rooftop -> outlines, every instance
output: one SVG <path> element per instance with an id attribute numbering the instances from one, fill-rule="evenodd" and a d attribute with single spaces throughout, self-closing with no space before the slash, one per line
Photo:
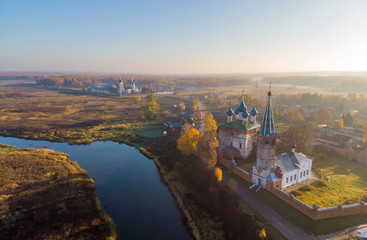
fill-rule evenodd
<path id="1" fill-rule="evenodd" d="M 257 123 L 253 124 L 254 123 L 247 123 L 246 125 L 242 125 L 242 120 L 235 120 L 231 122 L 228 122 L 220 124 L 219 125 L 223 127 L 232 128 L 242 130 L 249 130 L 259 128 L 261 127 L 261 125 Z"/>
<path id="2" fill-rule="evenodd" d="M 296 165 L 302 165 L 308 162 L 313 161 L 302 153 L 298 152 L 299 153 L 284 153 L 280 155 L 276 156 L 276 161 L 275 159 L 276 165 L 277 166 L 279 166 L 283 172 L 284 173 L 300 168 Z"/>

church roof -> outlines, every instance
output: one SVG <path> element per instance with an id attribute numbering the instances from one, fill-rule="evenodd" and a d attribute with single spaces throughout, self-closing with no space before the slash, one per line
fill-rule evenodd
<path id="1" fill-rule="evenodd" d="M 260 135 L 265 136 L 272 136 L 276 134 L 274 124 L 273 114 L 272 110 L 271 99 L 271 93 L 269 90 L 268 95 L 268 100 L 265 111 L 264 117 L 262 123 L 261 129 L 260 131 Z"/>
<path id="2" fill-rule="evenodd" d="M 256 111 L 255 107 L 254 105 L 250 113 L 253 117 L 254 116 L 258 114 L 257 109 Z"/>
<path id="3" fill-rule="evenodd" d="M 254 123 L 249 123 L 245 125 L 242 125 L 242 121 L 240 120 L 235 120 L 231 122 L 227 122 L 219 124 L 219 126 L 228 128 L 232 128 L 242 130 L 249 130 L 253 129 L 261 127 L 260 126 L 260 124 Z"/>
<path id="4" fill-rule="evenodd" d="M 250 114 L 246 111 L 245 110 L 242 114 L 243 119 L 244 118 L 247 118 L 249 115 Z"/>
<path id="5" fill-rule="evenodd" d="M 247 111 L 247 108 L 245 104 L 244 105 L 244 101 L 242 101 L 235 111 L 238 115 L 239 112 L 243 112 Z"/>
<path id="6" fill-rule="evenodd" d="M 232 106 L 230 106 L 227 112 L 228 117 L 229 116 L 232 116 L 234 113 L 231 107 Z"/>
<path id="7" fill-rule="evenodd" d="M 299 168 L 299 165 L 312 161 L 311 159 L 307 157 L 302 153 L 295 153 L 292 152 L 288 153 L 284 153 L 280 155 L 276 156 L 275 165 L 280 167 L 284 174 L 285 173 Z"/>

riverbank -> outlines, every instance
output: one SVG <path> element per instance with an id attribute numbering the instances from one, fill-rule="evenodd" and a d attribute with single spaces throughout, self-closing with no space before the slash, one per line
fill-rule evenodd
<path id="1" fill-rule="evenodd" d="M 117 239 L 116 228 L 111 219 L 100 206 L 93 181 L 85 170 L 81 169 L 76 162 L 67 160 L 68 155 L 66 154 L 46 149 L 22 149 L 0 144 L 0 239 L 62 239 L 66 238 L 73 239 Z"/>
<path id="2" fill-rule="evenodd" d="M 257 239 L 259 229 L 255 223 L 255 219 L 244 213 L 242 209 L 236 207 L 241 204 L 238 204 L 224 184 L 219 184 L 211 172 L 203 172 L 199 165 L 197 159 L 183 157 L 176 148 L 176 137 L 172 136 L 168 138 L 146 139 L 138 137 L 132 137 L 128 139 L 108 139 L 133 146 L 146 156 L 153 159 L 163 181 L 169 188 L 181 212 L 182 220 L 193 236 L 197 239 L 240 239 L 244 236 L 252 236 L 252 239 Z M 199 186 L 197 182 L 205 182 Z M 224 209 L 223 206 L 231 206 Z M 237 218 L 238 222 L 232 222 Z"/>

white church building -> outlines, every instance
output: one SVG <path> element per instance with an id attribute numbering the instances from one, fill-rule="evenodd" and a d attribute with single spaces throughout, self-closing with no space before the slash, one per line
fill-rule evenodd
<path id="1" fill-rule="evenodd" d="M 129 85 L 130 86 L 125 87 L 124 83 L 120 78 L 118 85 L 118 89 L 117 87 L 118 94 L 125 94 L 138 93 L 139 91 L 139 90 L 136 86 L 136 84 L 132 77 L 132 79 L 128 81 L 127 80 L 127 85 Z"/>
<path id="2" fill-rule="evenodd" d="M 253 165 L 252 178 L 253 183 L 257 185 L 265 188 L 268 186 L 276 187 L 282 189 L 309 179 L 311 175 L 312 159 L 309 158 L 302 153 L 296 152 L 296 147 L 293 143 L 291 152 L 281 154 L 276 156 L 276 138 L 277 134 L 275 131 L 273 115 L 271 103 L 271 90 L 268 93 L 268 100 L 261 127 L 257 137 L 257 149 L 256 164 Z"/>

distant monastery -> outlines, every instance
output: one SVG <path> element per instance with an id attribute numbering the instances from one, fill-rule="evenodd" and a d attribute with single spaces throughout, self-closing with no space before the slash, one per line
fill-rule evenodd
<path id="1" fill-rule="evenodd" d="M 120 79 L 119 81 L 117 91 L 118 89 L 118 94 L 125 94 L 138 93 L 139 91 L 139 90 L 136 86 L 136 84 L 134 80 L 132 79 L 128 81 L 127 82 L 128 87 L 126 87 L 124 86 L 124 82 Z"/>
<path id="2" fill-rule="evenodd" d="M 218 132 L 219 130 L 219 148 L 220 156 L 227 160 L 234 161 L 234 157 L 239 157 L 245 159 L 254 154 L 256 148 L 256 162 L 253 166 L 251 174 L 253 183 L 261 187 L 268 185 L 282 189 L 287 187 L 309 179 L 311 174 L 312 160 L 301 153 L 296 153 L 294 143 L 291 152 L 276 156 L 276 138 L 277 134 L 275 130 L 271 100 L 272 91 L 268 91 L 268 100 L 265 111 L 263 120 L 261 125 L 256 122 L 257 111 L 254 106 L 249 113 L 243 100 L 234 112 L 230 106 L 227 112 L 227 122 L 219 125 Z"/>

